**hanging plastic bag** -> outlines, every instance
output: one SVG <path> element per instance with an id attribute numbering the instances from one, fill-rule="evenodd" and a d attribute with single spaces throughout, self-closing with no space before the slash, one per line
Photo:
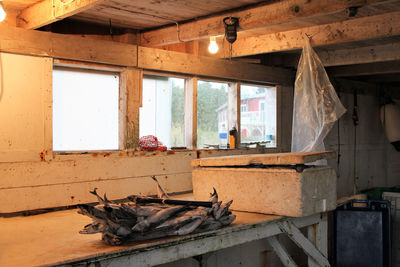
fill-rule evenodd
<path id="1" fill-rule="evenodd" d="M 295 83 L 293 115 L 292 140 L 292 152 L 300 152 L 325 151 L 323 140 L 332 128 L 335 121 L 339 119 L 346 111 L 339 99 L 334 88 L 330 82 L 325 70 L 318 56 L 312 48 L 308 39 L 302 52 L 297 71 Z"/>

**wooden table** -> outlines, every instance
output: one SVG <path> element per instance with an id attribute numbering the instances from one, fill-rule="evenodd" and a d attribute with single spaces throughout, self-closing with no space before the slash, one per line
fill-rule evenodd
<path id="1" fill-rule="evenodd" d="M 287 232 L 292 240 L 299 244 L 309 257 L 309 265 L 313 265 L 315 260 L 324 266 L 328 266 L 326 259 L 327 248 L 326 233 L 326 217 L 319 214 L 301 218 L 294 218 L 243 212 L 233 212 L 238 217 L 232 225 L 219 230 L 180 237 L 167 238 L 151 241 L 126 244 L 122 246 L 109 246 L 102 243 L 100 234 L 84 235 L 78 233 L 83 226 L 91 222 L 90 218 L 77 214 L 77 210 L 67 210 L 26 217 L 0 218 L 0 266 L 24 266 L 73 265 L 95 266 L 99 261 L 102 266 L 111 263 L 121 266 L 141 266 L 149 266 L 171 262 L 181 259 L 203 254 L 260 239 L 267 238 L 270 243 L 281 259 L 286 262 L 285 266 L 296 266 L 284 248 L 275 236 L 281 233 Z M 312 243 L 299 232 L 298 228 L 309 226 L 309 237 Z"/>

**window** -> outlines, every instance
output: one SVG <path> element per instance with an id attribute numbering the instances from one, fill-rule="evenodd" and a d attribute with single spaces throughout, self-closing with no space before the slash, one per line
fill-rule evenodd
<path id="1" fill-rule="evenodd" d="M 184 114 L 184 86 L 185 80 L 180 78 L 161 76 L 154 76 L 146 75 L 143 79 L 142 107 L 140 109 L 140 116 L 139 133 L 140 137 L 147 135 L 155 135 L 163 144 L 169 148 L 174 147 L 185 147 Z"/>
<path id="2" fill-rule="evenodd" d="M 93 71 L 80 69 L 66 68 L 59 68 L 55 67 L 53 71 L 53 151 L 76 151 L 99 150 L 117 150 L 119 147 L 119 77 L 117 73 Z"/>
<path id="3" fill-rule="evenodd" d="M 241 108 L 240 118 L 241 118 L 241 143 L 265 142 L 267 147 L 276 147 L 276 87 L 255 86 L 249 85 L 241 85 L 241 92 L 240 96 L 241 106 L 246 106 L 246 110 Z"/>
<path id="4" fill-rule="evenodd" d="M 219 143 L 219 133 L 224 132 L 228 133 L 228 83 L 214 82 L 200 80 L 198 81 L 197 104 L 197 148 L 204 148 L 217 147 Z"/>

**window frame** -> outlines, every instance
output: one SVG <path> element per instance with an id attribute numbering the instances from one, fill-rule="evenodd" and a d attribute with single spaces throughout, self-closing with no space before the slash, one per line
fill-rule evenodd
<path id="1" fill-rule="evenodd" d="M 266 84 L 260 83 L 256 83 L 244 82 L 239 85 L 250 86 L 252 86 L 257 87 L 255 86 L 266 87 L 275 87 L 276 93 L 276 124 L 275 147 L 267 147 L 265 148 L 271 151 L 280 151 L 282 146 L 281 141 L 282 140 L 281 133 L 281 117 L 282 119 L 281 111 L 281 107 L 282 93 L 281 86 L 277 85 Z M 259 107 L 261 107 L 261 103 L 263 103 L 264 105 L 264 109 L 265 111 L 265 101 L 262 101 L 258 103 Z M 240 92 L 238 102 L 241 103 Z M 253 142 L 257 144 L 264 142 L 260 141 L 262 142 Z M 241 114 L 239 112 L 239 119 Z M 241 131 L 237 133 L 240 135 Z"/>
<path id="2" fill-rule="evenodd" d="M 51 101 L 51 118 L 47 121 L 47 125 L 51 130 L 51 140 L 49 141 L 51 145 L 51 152 L 48 152 L 54 157 L 60 155 L 75 155 L 104 153 L 104 154 L 126 150 L 126 132 L 127 100 L 127 86 L 126 75 L 123 75 L 127 68 L 117 66 L 113 66 L 95 63 L 79 62 L 59 59 L 53 60 L 52 74 L 55 69 L 68 69 L 74 71 L 82 70 L 96 73 L 107 73 L 117 75 L 119 76 L 118 95 L 119 93 L 118 106 L 118 148 L 114 150 L 87 150 L 71 151 L 67 150 L 63 151 L 53 151 L 53 127 L 52 123 L 53 113 L 53 104 Z M 51 95 L 53 93 L 53 85 L 52 87 Z"/>
<path id="3" fill-rule="evenodd" d="M 281 100 L 281 91 L 279 85 L 269 83 L 253 82 L 243 82 L 236 80 L 232 80 L 221 78 L 219 79 L 211 77 L 192 75 L 186 75 L 173 73 L 153 71 L 144 71 L 143 75 L 163 76 L 181 78 L 185 79 L 184 94 L 184 100 L 185 142 L 186 150 L 217 150 L 210 148 L 197 148 L 197 111 L 198 81 L 216 82 L 228 84 L 228 102 L 233 103 L 234 108 L 232 112 L 232 118 L 228 119 L 228 130 L 235 126 L 238 132 L 238 138 L 241 139 L 240 122 L 240 88 L 242 84 L 251 86 L 276 87 L 276 123 L 277 121 L 276 130 L 276 147 L 266 147 L 265 150 L 271 152 L 275 152 L 280 151 L 281 147 Z M 248 149 L 248 147 L 237 147 L 234 149 Z M 233 150 L 231 149 L 220 149 L 223 150 Z"/>

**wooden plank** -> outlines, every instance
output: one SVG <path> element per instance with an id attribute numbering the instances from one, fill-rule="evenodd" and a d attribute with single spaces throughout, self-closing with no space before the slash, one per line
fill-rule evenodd
<path id="1" fill-rule="evenodd" d="M 54 22 L 84 11 L 104 2 L 106 0 L 73 0 L 66 2 L 59 0 L 44 0 L 32 5 L 21 11 L 17 18 L 18 22 L 18 26 L 27 29 L 34 29 L 50 24 Z"/>
<path id="2" fill-rule="evenodd" d="M 37 161 L 43 160 L 45 152 L 51 150 L 51 138 L 52 133 L 51 122 L 51 105 L 52 101 L 51 94 L 52 60 L 48 58 L 42 58 L 4 53 L 0 53 L 1 69 L 1 78 L 0 99 L 1 103 L 0 108 L 0 162 Z"/>
<path id="3" fill-rule="evenodd" d="M 363 64 L 358 64 L 346 66 L 331 67 L 327 69 L 329 76 L 334 77 L 345 77 L 358 76 L 375 75 L 393 73 L 400 73 L 400 61 L 389 61 L 387 62 L 383 62 Z"/>
<path id="4" fill-rule="evenodd" d="M 398 19 L 400 12 L 393 12 L 380 15 L 359 18 L 327 24 L 276 33 L 247 37 L 238 36 L 237 40 L 233 45 L 232 57 L 234 57 L 289 50 L 298 49 L 302 48 L 308 35 L 312 37 L 311 45 L 317 46 L 347 42 L 395 36 L 400 34 L 400 20 Z M 226 54 L 229 48 L 225 46 Z"/>
<path id="5" fill-rule="evenodd" d="M 361 47 L 346 49 L 328 50 L 316 51 L 322 63 L 325 67 L 343 65 L 360 64 L 400 60 L 400 43 L 396 43 L 392 43 L 380 45 Z"/>
<path id="6" fill-rule="evenodd" d="M 0 190 L 0 200 L 2 204 L 0 208 L 0 213 L 7 213 L 39 209 L 74 205 L 82 203 L 89 203 L 97 201 L 95 197 L 88 192 L 94 188 L 99 188 L 98 192 L 107 193 L 108 198 L 113 199 L 122 199 L 132 194 L 153 195 L 157 195 L 157 188 L 155 182 L 148 176 L 143 177 L 129 177 L 118 179 L 110 179 L 68 183 L 64 184 L 56 184 L 32 187 L 19 187 Z M 192 187 L 191 178 L 191 173 L 187 172 L 162 176 L 158 179 L 168 193 L 190 191 Z M 51 194 L 48 192 L 54 192 Z"/>
<path id="7" fill-rule="evenodd" d="M 310 257 L 314 260 L 315 260 L 319 267 L 320 266 L 327 267 L 331 266 L 327 258 L 317 249 L 315 247 L 301 232 L 294 224 L 289 221 L 285 221 L 277 223 L 282 231 L 287 233 L 290 239 L 294 242 Z"/>
<path id="8" fill-rule="evenodd" d="M 280 243 L 276 236 L 272 236 L 267 239 L 269 243 L 273 248 L 276 254 L 277 254 L 281 261 L 284 266 L 289 267 L 295 267 L 299 266 L 297 265 L 289 254 L 285 247 Z"/>
<path id="9" fill-rule="evenodd" d="M 282 165 L 301 164 L 310 163 L 322 159 L 331 159 L 336 157 L 336 153 L 333 151 L 326 151 L 322 152 L 301 152 L 283 153 L 267 154 L 245 155 L 234 156 L 216 157 L 201 159 L 194 160 L 190 163 L 193 167 L 218 166 L 233 166 L 262 165 Z"/>
<path id="10" fill-rule="evenodd" d="M 196 157 L 194 152 L 171 152 L 154 153 L 156 154 L 141 152 L 132 153 L 126 152 L 118 152 L 113 155 L 109 153 L 95 153 L 81 156 L 89 156 L 80 158 L 80 155 L 68 156 L 61 155 L 49 162 L 30 162 L 2 163 L 0 166 L 0 190 L 24 187 L 45 187 L 49 185 L 64 184 L 82 182 L 93 182 L 97 180 L 104 180 L 121 179 L 133 177 L 141 177 L 154 175 L 161 176 L 178 173 L 188 173 L 192 171 L 189 162 Z"/>
<path id="11" fill-rule="evenodd" d="M 220 35 L 224 35 L 225 31 L 223 22 L 223 18 L 227 16 L 239 17 L 239 31 L 243 31 L 255 28 L 276 26 L 275 32 L 281 31 L 281 27 L 286 23 L 291 23 L 291 28 L 296 28 L 296 25 L 300 25 L 305 22 L 311 24 L 332 22 L 332 20 L 347 19 L 348 14 L 346 9 L 350 7 L 359 7 L 359 13 L 362 13 L 362 7 L 371 5 L 377 13 L 380 3 L 383 7 L 385 3 L 393 3 L 393 1 L 372 1 L 348 0 L 330 1 L 286 0 L 250 8 L 243 10 L 196 20 L 186 23 L 180 25 L 180 39 L 186 41 L 194 40 L 211 36 Z M 176 25 L 141 33 L 141 44 L 145 46 L 156 46 L 168 44 L 178 43 L 176 35 Z"/>
<path id="12" fill-rule="evenodd" d="M 283 218 L 279 216 L 234 212 L 237 217 L 232 225 L 218 230 L 192 235 L 125 244 L 121 246 L 109 246 L 102 242 L 100 235 L 82 235 L 78 233 L 85 225 L 92 221 L 89 217 L 78 214 L 76 209 L 41 214 L 34 216 L 21 216 L 10 218 L 0 218 L 0 235 L 2 239 L 0 246 L 2 253 L 0 260 L 0 265 L 9 267 L 20 266 L 55 265 L 62 264 L 80 266 L 92 266 L 100 264 L 102 266 L 152 266 L 172 261 L 238 245 L 282 233 L 276 223 Z M 304 227 L 318 222 L 320 216 L 312 216 L 304 218 L 289 219 L 298 227 Z M 25 252 L 21 258 L 21 251 Z"/>
<path id="13" fill-rule="evenodd" d="M 209 57 L 189 55 L 189 54 L 162 50 L 143 47 L 139 47 L 139 54 L 138 67 L 143 69 L 164 71 L 191 74 L 202 76 L 222 78 L 236 80 L 259 82 L 263 82 L 273 84 L 293 84 L 294 74 L 291 70 L 254 64 L 242 63 L 228 60 L 216 59 Z"/>
<path id="14" fill-rule="evenodd" d="M 51 57 L 61 59 L 66 59 L 89 62 L 115 65 L 137 67 L 137 46 L 133 45 L 109 41 L 90 39 L 77 36 L 67 36 L 60 34 L 28 30 L 17 28 L 4 26 L 0 26 L 0 51 L 18 54 L 37 56 Z"/>

